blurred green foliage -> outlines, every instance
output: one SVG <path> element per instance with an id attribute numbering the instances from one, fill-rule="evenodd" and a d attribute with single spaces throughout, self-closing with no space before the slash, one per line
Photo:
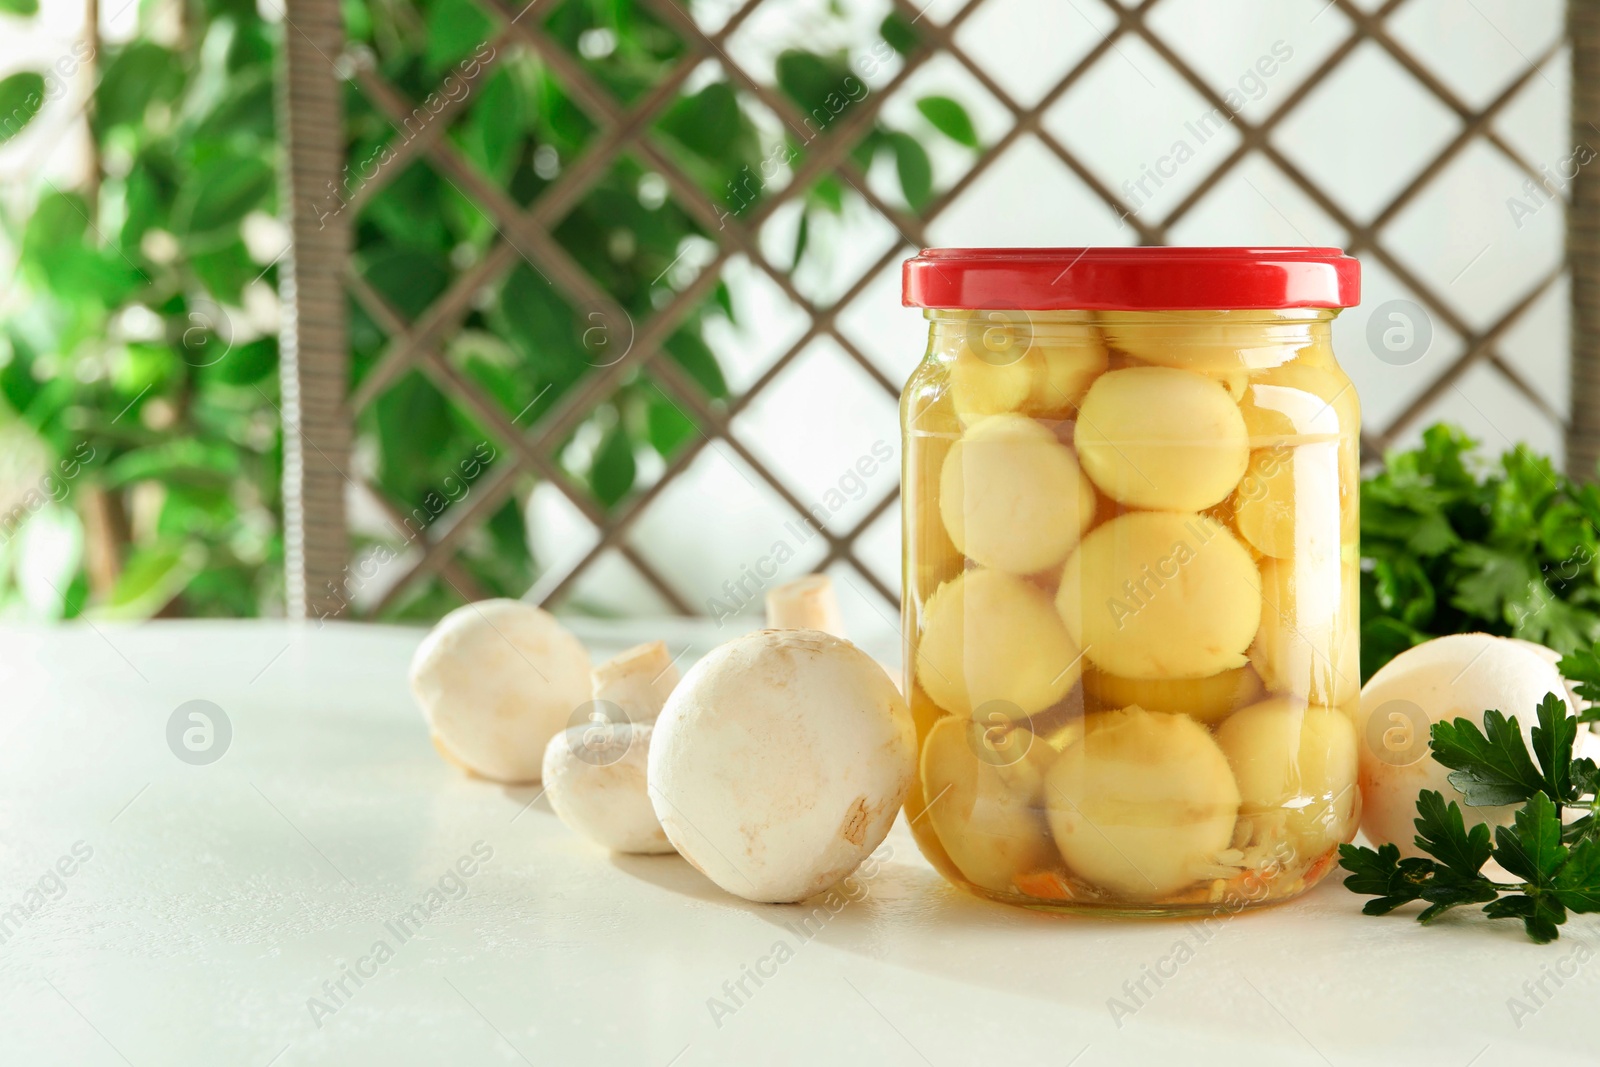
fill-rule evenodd
<path id="1" fill-rule="evenodd" d="M 1384 469 L 1363 481 L 1361 489 L 1361 658 L 1364 680 L 1401 651 L 1438 635 L 1479 631 L 1531 640 L 1569 655 L 1600 640 L 1600 485 L 1576 482 L 1521 445 L 1493 460 L 1474 454 L 1479 444 L 1455 427 L 1439 423 L 1426 430 L 1419 448 L 1387 454 Z"/>
<path id="2" fill-rule="evenodd" d="M 280 242 L 273 80 L 283 27 L 263 20 L 253 0 L 187 0 L 178 35 L 152 35 L 62 60 L 68 68 L 92 58 L 100 75 L 89 117 L 99 173 L 81 189 L 42 184 L 33 203 L 3 219 L 19 265 L 0 315 L 0 449 L 15 458 L 0 467 L 0 613 L 52 616 L 249 615 L 282 610 L 281 466 L 275 298 Z M 467 0 L 343 0 L 351 52 L 420 109 L 398 126 L 347 82 L 347 180 L 316 203 L 318 213 L 351 211 L 354 269 L 403 317 L 413 320 L 500 240 L 499 225 L 421 155 L 394 159 L 443 101 L 469 87 L 473 98 L 442 134 L 485 177 L 527 208 L 594 142 L 599 128 L 542 61 L 522 48 L 489 49 L 500 19 Z M 705 192 L 736 217 L 773 193 L 811 139 L 867 91 L 862 63 L 884 64 L 916 44 L 911 25 L 892 15 L 877 40 L 849 53 L 787 49 L 776 59 L 777 86 L 809 116 L 804 134 L 773 122 L 719 71 L 696 73 L 655 122 L 653 134 Z M 522 261 L 478 298 L 442 357 L 527 429 L 630 337 L 631 324 L 601 323 L 568 303 L 537 269 Z M 553 225 L 553 237 L 640 324 L 672 294 L 686 249 L 716 239 L 675 201 L 660 178 L 626 153 Z M 398 515 L 437 516 L 436 502 L 487 454 L 504 461 L 509 449 L 420 370 L 392 381 L 358 416 L 357 468 Z M 602 510 L 629 498 L 649 451 L 669 461 L 697 431 L 685 412 L 644 374 L 634 374 L 578 428 L 555 459 Z M 625 106 L 639 100 L 689 53 L 679 35 L 633 0 L 569 0 L 548 16 L 544 29 Z M 964 108 L 945 96 L 917 102 L 924 123 L 909 131 L 874 122 L 852 155 L 862 167 L 891 167 L 906 206 L 915 211 L 934 193 L 925 138 L 942 136 L 971 150 L 979 141 Z M 485 593 L 519 595 L 537 573 L 524 525 L 525 484 L 461 544 L 460 563 Z M 671 334 L 665 351 L 713 403 L 728 398 L 728 384 L 703 334 L 708 321 L 736 313 L 722 283 Z M 0 138 L 17 134 L 69 73 L 62 66 L 0 80 Z M 390 342 L 384 329 L 351 301 L 351 388 L 359 388 Z M 806 257 L 814 212 L 841 213 L 849 192 L 832 176 L 807 189 L 788 267 Z M 428 578 L 390 616 L 433 618 L 462 599 L 451 583 Z M 402 545 L 401 525 L 363 532 L 357 552 Z M 34 0 L 0 0 L 0 10 L 31 14 Z"/>

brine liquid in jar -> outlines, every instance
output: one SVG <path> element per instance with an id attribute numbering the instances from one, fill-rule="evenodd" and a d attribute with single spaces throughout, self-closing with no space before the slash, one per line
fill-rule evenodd
<path id="1" fill-rule="evenodd" d="M 906 265 L 906 303 L 926 309 L 930 345 L 903 394 L 905 684 L 919 735 L 918 777 L 906 810 L 920 848 L 946 878 L 984 897 L 1046 909 L 1161 915 L 1244 907 L 1296 896 L 1329 872 L 1359 823 L 1356 720 L 1360 680 L 1357 606 L 1359 411 L 1355 390 L 1332 356 L 1331 323 L 1339 308 L 1356 302 L 1356 265 L 1330 248 L 1327 249 L 928 250 Z"/>

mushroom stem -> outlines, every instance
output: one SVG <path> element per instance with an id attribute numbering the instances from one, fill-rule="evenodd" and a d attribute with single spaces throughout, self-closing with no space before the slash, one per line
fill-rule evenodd
<path id="1" fill-rule="evenodd" d="M 766 597 L 767 624 L 769 629 L 803 629 L 818 630 L 842 638 L 846 636 L 837 598 L 831 578 L 824 574 L 811 574 L 779 586 L 769 591 Z"/>
<path id="2" fill-rule="evenodd" d="M 655 722 L 668 696 L 679 680 L 679 674 L 664 642 L 655 641 L 632 647 L 596 667 L 592 672 L 593 698 L 596 702 L 614 704 L 622 710 L 629 722 L 642 724 Z"/>

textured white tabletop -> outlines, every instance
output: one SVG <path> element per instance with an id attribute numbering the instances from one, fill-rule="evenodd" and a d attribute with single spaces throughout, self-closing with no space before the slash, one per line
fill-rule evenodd
<path id="1" fill-rule="evenodd" d="M 1594 1064 L 1600 1057 L 1600 917 L 1575 917 L 1557 945 L 1532 946 L 1516 927 L 1462 916 L 1425 931 L 1407 917 L 1371 920 L 1335 881 L 1288 906 L 1197 925 L 1052 918 L 980 902 L 944 885 L 897 826 L 876 869 L 833 905 L 754 906 L 724 895 L 676 857 L 612 858 L 568 834 L 535 793 L 466 780 L 436 758 L 405 686 L 405 667 L 421 631 L 340 625 L 298 630 L 275 623 L 158 623 L 140 627 L 4 632 L 0 650 L 0 1063 L 94 1065 L 518 1064 L 1081 1064 Z M 176 707 L 198 698 L 223 708 L 233 733 L 220 760 L 198 766 L 176 758 L 166 737 Z M 641 636 L 585 630 L 597 653 Z"/>

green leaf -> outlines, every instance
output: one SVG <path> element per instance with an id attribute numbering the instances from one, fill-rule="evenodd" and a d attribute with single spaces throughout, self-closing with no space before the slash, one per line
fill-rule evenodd
<path id="1" fill-rule="evenodd" d="M 1544 791 L 1558 803 L 1578 799 L 1571 791 L 1572 753 L 1579 723 L 1571 714 L 1564 698 L 1553 693 L 1547 693 L 1537 709 L 1538 723 L 1531 731 L 1534 753 L 1543 772 Z"/>
<path id="2" fill-rule="evenodd" d="M 524 105 L 524 94 L 510 69 L 502 66 L 489 73 L 464 127 L 472 133 L 468 140 L 485 171 L 503 182 L 509 179 L 527 135 L 527 118 Z"/>
<path id="3" fill-rule="evenodd" d="M 912 23 L 898 12 L 892 11 L 881 22 L 879 28 L 880 36 L 900 55 L 910 55 L 918 45 L 920 38 Z"/>
<path id="4" fill-rule="evenodd" d="M 221 141 L 246 135 L 270 141 L 275 131 L 274 85 L 271 78 L 264 75 L 253 77 L 242 77 L 230 83 L 209 112 L 200 117 L 194 129 L 194 138 L 203 141 Z"/>
<path id="5" fill-rule="evenodd" d="M 1600 644 L 1575 649 L 1559 660 L 1558 669 L 1564 678 L 1574 683 L 1577 695 L 1588 701 L 1600 701 Z"/>
<path id="6" fill-rule="evenodd" d="M 1401 859 L 1398 847 L 1391 843 L 1385 843 L 1376 851 L 1368 847 L 1345 844 L 1340 845 L 1340 865 L 1352 873 L 1343 884 L 1354 893 L 1376 896 L 1362 908 L 1365 915 L 1384 915 L 1404 904 L 1421 898 L 1435 866 L 1432 861 L 1416 857 Z"/>
<path id="7" fill-rule="evenodd" d="M 775 71 L 779 87 L 807 114 L 837 115 L 852 97 L 850 87 L 857 87 L 856 99 L 862 87 L 851 71 L 847 61 L 841 56 L 824 57 L 811 52 L 791 49 L 780 53 L 775 62 Z"/>
<path id="8" fill-rule="evenodd" d="M 675 456 L 682 445 L 696 435 L 697 431 L 695 422 L 688 418 L 676 404 L 658 394 L 650 399 L 646 411 L 646 431 L 651 446 L 665 459 L 669 460 Z"/>
<path id="9" fill-rule="evenodd" d="M 383 243 L 375 243 L 357 257 L 358 268 L 366 281 L 394 307 L 415 313 L 426 307 L 446 289 L 452 275 L 448 261 L 432 247 Z"/>
<path id="10" fill-rule="evenodd" d="M 236 307 L 241 306 L 244 287 L 262 274 L 261 267 L 252 260 L 242 240 L 233 240 L 202 252 L 193 252 L 189 258 L 190 267 L 212 297 L 219 303 Z"/>
<path id="11" fill-rule="evenodd" d="M 897 171 L 903 194 L 911 207 L 915 209 L 922 207 L 928 200 L 932 187 L 932 167 L 926 152 L 917 140 L 906 133 L 892 132 L 888 136 L 895 158 Z"/>
<path id="12" fill-rule="evenodd" d="M 980 147 L 978 136 L 966 109 L 958 102 L 950 97 L 939 95 L 930 95 L 919 99 L 916 103 L 917 108 L 928 121 L 943 134 L 962 145 L 975 149 Z"/>
<path id="13" fill-rule="evenodd" d="M 172 440 L 166 440 L 122 453 L 105 465 L 102 477 L 108 487 L 128 486 L 141 481 L 158 481 L 212 489 L 225 487 L 230 477 L 238 472 L 241 454 L 229 443 L 190 436 Z"/>
<path id="14" fill-rule="evenodd" d="M 1496 806 L 1521 802 L 1539 792 L 1544 781 L 1533 764 L 1515 717 L 1508 719 L 1495 709 L 1484 712 L 1485 733 L 1465 717 L 1432 724 L 1430 747 L 1435 760 L 1454 771 L 1448 778 L 1471 806 Z"/>
<path id="15" fill-rule="evenodd" d="M 1600 768 L 1593 759 L 1583 757 L 1572 761 L 1569 771 L 1573 795 L 1579 797 L 1600 792 Z"/>
<path id="16" fill-rule="evenodd" d="M 636 466 L 631 439 L 619 420 L 605 436 L 595 454 L 589 475 L 590 485 L 596 497 L 608 508 L 623 498 L 633 486 L 636 475 Z"/>
<path id="17" fill-rule="evenodd" d="M 434 0 L 428 15 L 424 61 L 427 71 L 432 75 L 439 75 L 471 54 L 488 40 L 494 25 L 479 8 L 468 0 Z"/>
<path id="18" fill-rule="evenodd" d="M 1582 842 L 1572 849 L 1566 862 L 1557 873 L 1554 883 L 1554 893 L 1564 906 L 1574 912 L 1581 913 L 1600 911 L 1600 841 L 1590 839 Z"/>
<path id="19" fill-rule="evenodd" d="M 809 242 L 810 226 L 809 212 L 802 209 L 796 232 L 794 248 L 791 260 L 791 270 L 797 268 Z"/>
<path id="20" fill-rule="evenodd" d="M 156 615 L 176 598 L 204 567 L 206 552 L 200 544 L 191 543 L 175 546 L 138 547 L 128 558 L 106 604 L 91 613 L 95 619 L 119 621 L 148 619 Z"/>
<path id="21" fill-rule="evenodd" d="M 138 39 L 127 44 L 112 56 L 95 91 L 94 125 L 101 132 L 120 126 L 138 127 L 143 124 L 150 105 L 155 101 L 173 101 L 183 84 L 183 61 L 170 50 L 147 39 Z"/>
<path id="22" fill-rule="evenodd" d="M 1431 790 L 1423 790 L 1418 797 L 1417 805 L 1418 817 L 1415 822 L 1418 833 L 1416 840 L 1417 847 L 1433 856 L 1449 868 L 1463 874 L 1476 875 L 1491 856 L 1490 828 L 1484 823 L 1475 824 L 1468 832 L 1460 808 L 1453 800 L 1446 806 L 1441 793 Z"/>
<path id="23" fill-rule="evenodd" d="M 25 71 L 13 74 L 0 81 L 0 144 L 8 141 L 20 133 L 43 107 L 45 90 L 43 77 L 36 72 Z"/>
<path id="24" fill-rule="evenodd" d="M 1538 893 L 1530 895 L 1515 895 L 1502 897 L 1486 906 L 1483 911 L 1492 918 L 1521 918 L 1529 937 L 1536 942 L 1542 944 L 1555 940 L 1559 935 L 1558 927 L 1566 921 L 1566 912 L 1560 901 L 1550 894 Z"/>
<path id="25" fill-rule="evenodd" d="M 709 159 L 718 159 L 726 152 L 741 132 L 742 118 L 737 99 L 731 86 L 725 80 L 708 84 L 695 94 L 680 98 L 661 116 L 658 127 L 694 153 Z"/>
<path id="26" fill-rule="evenodd" d="M 203 377 L 232 386 L 247 386 L 255 384 L 273 373 L 278 365 L 278 339 L 274 336 L 267 336 L 248 343 L 236 345 L 221 359 L 201 371 Z"/>
<path id="27" fill-rule="evenodd" d="M 1417 917 L 1420 923 L 1428 924 L 1445 914 L 1449 910 L 1463 905 L 1490 902 L 1497 899 L 1499 891 L 1488 879 L 1481 876 L 1461 876 L 1449 871 L 1441 870 L 1435 872 L 1434 879 L 1425 887 L 1422 898 L 1430 903 Z"/>
<path id="28" fill-rule="evenodd" d="M 1555 874 L 1567 857 L 1567 848 L 1561 844 L 1561 821 L 1553 802 L 1543 792 L 1532 794 L 1525 806 L 1515 814 L 1513 826 L 1496 827 L 1494 859 L 1504 868 L 1535 886 L 1548 886 L 1553 884 Z"/>
<path id="29" fill-rule="evenodd" d="M 670 336 L 665 345 L 668 355 L 689 373 L 701 387 L 709 398 L 718 399 L 728 395 L 728 388 L 715 356 L 698 334 L 685 329 L 680 329 Z"/>
<path id="30" fill-rule="evenodd" d="M 38 12 L 38 0 L 0 0 L 0 12 L 24 16 L 32 16 Z"/>
<path id="31" fill-rule="evenodd" d="M 275 186 L 275 176 L 271 167 L 261 159 L 248 156 L 225 156 L 211 160 L 192 171 L 184 180 L 173 208 L 173 216 L 176 232 L 191 238 L 208 235 L 237 224 L 253 209 L 266 207 Z"/>
<path id="32" fill-rule="evenodd" d="M 1507 618 L 1507 605 L 1522 599 L 1539 577 L 1525 551 L 1512 552 L 1484 543 L 1468 543 L 1460 546 L 1455 553 L 1454 562 L 1461 570 L 1452 604 L 1462 610 L 1486 619 L 1501 620 Z"/>

